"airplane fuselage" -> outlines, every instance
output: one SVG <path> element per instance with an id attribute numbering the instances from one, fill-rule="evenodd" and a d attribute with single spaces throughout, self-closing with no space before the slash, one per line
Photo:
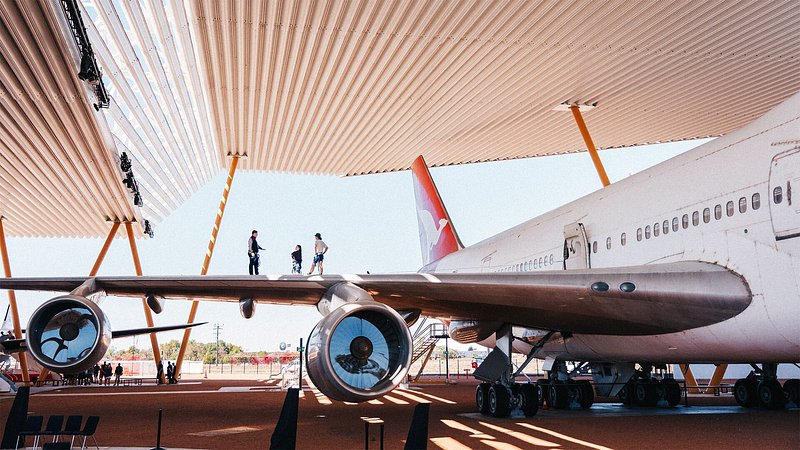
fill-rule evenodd
<path id="1" fill-rule="evenodd" d="M 719 323 L 676 333 L 645 336 L 579 335 L 550 341 L 538 355 L 589 361 L 729 362 L 800 362 L 800 94 L 789 100 L 746 127 L 726 135 L 446 257 L 423 270 L 444 273 L 553 271 L 586 268 L 601 268 L 695 261 L 714 263 L 741 275 L 752 292 L 752 302 L 741 314 Z"/>

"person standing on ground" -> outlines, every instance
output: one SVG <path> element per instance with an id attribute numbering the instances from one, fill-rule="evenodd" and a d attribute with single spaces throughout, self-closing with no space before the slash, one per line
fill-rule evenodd
<path id="1" fill-rule="evenodd" d="M 319 265 L 319 274 L 322 275 L 323 273 L 323 265 L 324 255 L 327 251 L 328 247 L 322 239 L 320 233 L 316 233 L 315 236 L 314 251 L 315 255 L 313 259 L 311 269 L 308 275 L 313 274 L 316 266 Z"/>
<path id="2" fill-rule="evenodd" d="M 98 363 L 96 363 L 93 368 L 93 380 L 95 384 L 99 384 L 100 375 L 100 367 Z"/>
<path id="3" fill-rule="evenodd" d="M 120 363 L 119 362 L 117 366 L 115 369 L 114 373 L 115 377 L 114 386 L 116 386 L 120 385 L 120 379 L 122 375 L 124 370 Z"/>
<path id="4" fill-rule="evenodd" d="M 163 382 L 163 377 L 164 373 L 163 362 L 159 361 L 157 365 L 157 375 L 156 373 L 157 384 L 162 384 Z"/>
<path id="5" fill-rule="evenodd" d="M 171 362 L 168 362 L 166 374 L 167 382 L 169 384 L 173 384 L 174 371 L 174 367 Z"/>
<path id="6" fill-rule="evenodd" d="M 257 230 L 253 230 L 250 237 L 248 241 L 248 254 L 250 262 L 249 267 L 249 275 L 254 275 L 252 274 L 259 275 L 259 267 L 260 263 L 259 250 L 266 250 L 259 246 L 257 242 L 257 237 L 258 233 Z"/>
<path id="7" fill-rule="evenodd" d="M 104 369 L 104 373 L 105 383 L 106 386 L 110 384 L 110 382 L 112 374 L 112 366 L 110 362 L 106 362 Z"/>
<path id="8" fill-rule="evenodd" d="M 291 253 L 292 263 L 292 274 L 302 274 L 302 250 L 300 245 L 298 244 L 295 249 L 295 251 Z"/>

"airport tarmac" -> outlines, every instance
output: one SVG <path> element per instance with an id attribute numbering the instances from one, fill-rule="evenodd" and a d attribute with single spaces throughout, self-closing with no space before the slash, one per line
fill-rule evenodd
<path id="1" fill-rule="evenodd" d="M 365 428 L 362 417 L 379 418 L 385 421 L 385 449 L 403 448 L 414 406 L 421 402 L 430 402 L 429 449 L 463 449 L 590 448 L 594 449 L 659 448 L 797 448 L 800 444 L 800 410 L 767 411 L 738 408 L 731 395 L 690 397 L 690 405 L 671 408 L 629 408 L 613 402 L 598 402 L 588 411 L 541 410 L 535 417 L 519 419 L 497 419 L 474 413 L 475 381 L 454 384 L 420 384 L 396 390 L 383 398 L 362 404 L 333 403 L 313 388 L 305 387 L 300 401 L 297 439 L 298 449 L 322 448 L 355 449 L 364 447 Z M 37 388 L 32 389 L 29 413 L 41 415 L 64 414 L 99 415 L 101 419 L 96 436 L 101 448 L 155 448 L 158 410 L 163 407 L 162 447 L 169 449 L 267 448 L 284 399 L 278 379 L 266 380 L 195 380 L 176 385 L 121 387 L 92 386 L 87 387 Z M 0 419 L 4 423 L 13 398 L 10 394 L 0 397 Z M 377 428 L 373 427 L 370 437 L 370 448 L 379 448 Z"/>

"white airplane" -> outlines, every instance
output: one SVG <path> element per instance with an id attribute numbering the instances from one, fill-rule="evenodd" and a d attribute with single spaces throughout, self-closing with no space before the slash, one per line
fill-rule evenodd
<path id="1" fill-rule="evenodd" d="M 77 355 L 102 355 L 110 332 L 106 317 L 85 297 L 100 290 L 112 295 L 145 296 L 155 312 L 163 308 L 162 298 L 196 298 L 239 302 L 243 316 L 252 318 L 256 302 L 313 305 L 325 316 L 311 332 L 307 355 L 308 375 L 323 393 L 336 400 L 364 401 L 387 394 L 407 376 L 413 346 L 408 327 L 421 315 L 438 317 L 448 322 L 450 336 L 462 343 L 483 342 L 495 348 L 474 373 L 483 382 L 475 391 L 479 411 L 501 417 L 511 413 L 535 415 L 541 395 L 554 408 L 591 405 L 595 393 L 587 381 L 573 381 L 571 376 L 591 372 L 596 392 L 638 404 L 677 403 L 681 396 L 677 381 L 657 375 L 653 368 L 666 363 L 751 363 L 756 370 L 735 384 L 735 399 L 744 406 L 783 407 L 787 400 L 798 404 L 798 379 L 777 383 L 777 364 L 800 362 L 800 97 L 798 93 L 750 125 L 464 249 L 421 157 L 412 165 L 424 266 L 417 274 L 392 275 L 260 276 L 41 278 L 0 279 L 0 289 L 73 291 L 47 301 L 32 314 L 26 346 L 41 365 L 62 372 L 66 367 L 48 357 L 48 344 L 36 339 L 46 327 L 60 332 L 64 345 L 70 345 L 70 321 L 50 321 L 64 310 L 77 309 L 94 321 L 97 337 Z M 511 365 L 512 350 L 543 359 L 548 378 L 537 385 L 515 382 L 523 368 Z M 570 373 L 566 362 L 580 362 Z"/>

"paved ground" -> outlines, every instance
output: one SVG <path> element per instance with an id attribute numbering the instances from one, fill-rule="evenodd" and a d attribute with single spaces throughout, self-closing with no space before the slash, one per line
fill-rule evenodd
<path id="1" fill-rule="evenodd" d="M 307 387 L 300 402 L 297 448 L 355 449 L 364 447 L 364 425 L 361 417 L 376 417 L 385 420 L 385 448 L 390 449 L 403 448 L 414 405 L 420 402 L 431 402 L 429 448 L 459 449 L 472 448 L 496 449 L 557 448 L 673 449 L 694 448 L 800 448 L 800 410 L 779 411 L 747 410 L 737 407 L 731 396 L 690 398 L 690 404 L 698 406 L 655 409 L 627 408 L 617 403 L 598 403 L 587 411 L 564 411 L 542 410 L 536 417 L 525 419 L 493 419 L 474 413 L 474 383 L 463 382 L 455 385 L 432 384 L 412 386 L 370 403 L 360 405 L 331 402 L 313 389 Z M 285 395 L 276 386 L 278 380 L 199 380 L 176 385 L 125 387 L 37 388 L 31 397 L 30 414 L 77 414 L 102 416 L 96 437 L 101 446 L 150 448 L 155 446 L 158 409 L 164 409 L 162 447 L 201 449 L 267 448 Z M 0 396 L 0 423 L 4 423 L 12 400 L 11 396 Z M 373 440 L 371 448 L 379 448 Z"/>

